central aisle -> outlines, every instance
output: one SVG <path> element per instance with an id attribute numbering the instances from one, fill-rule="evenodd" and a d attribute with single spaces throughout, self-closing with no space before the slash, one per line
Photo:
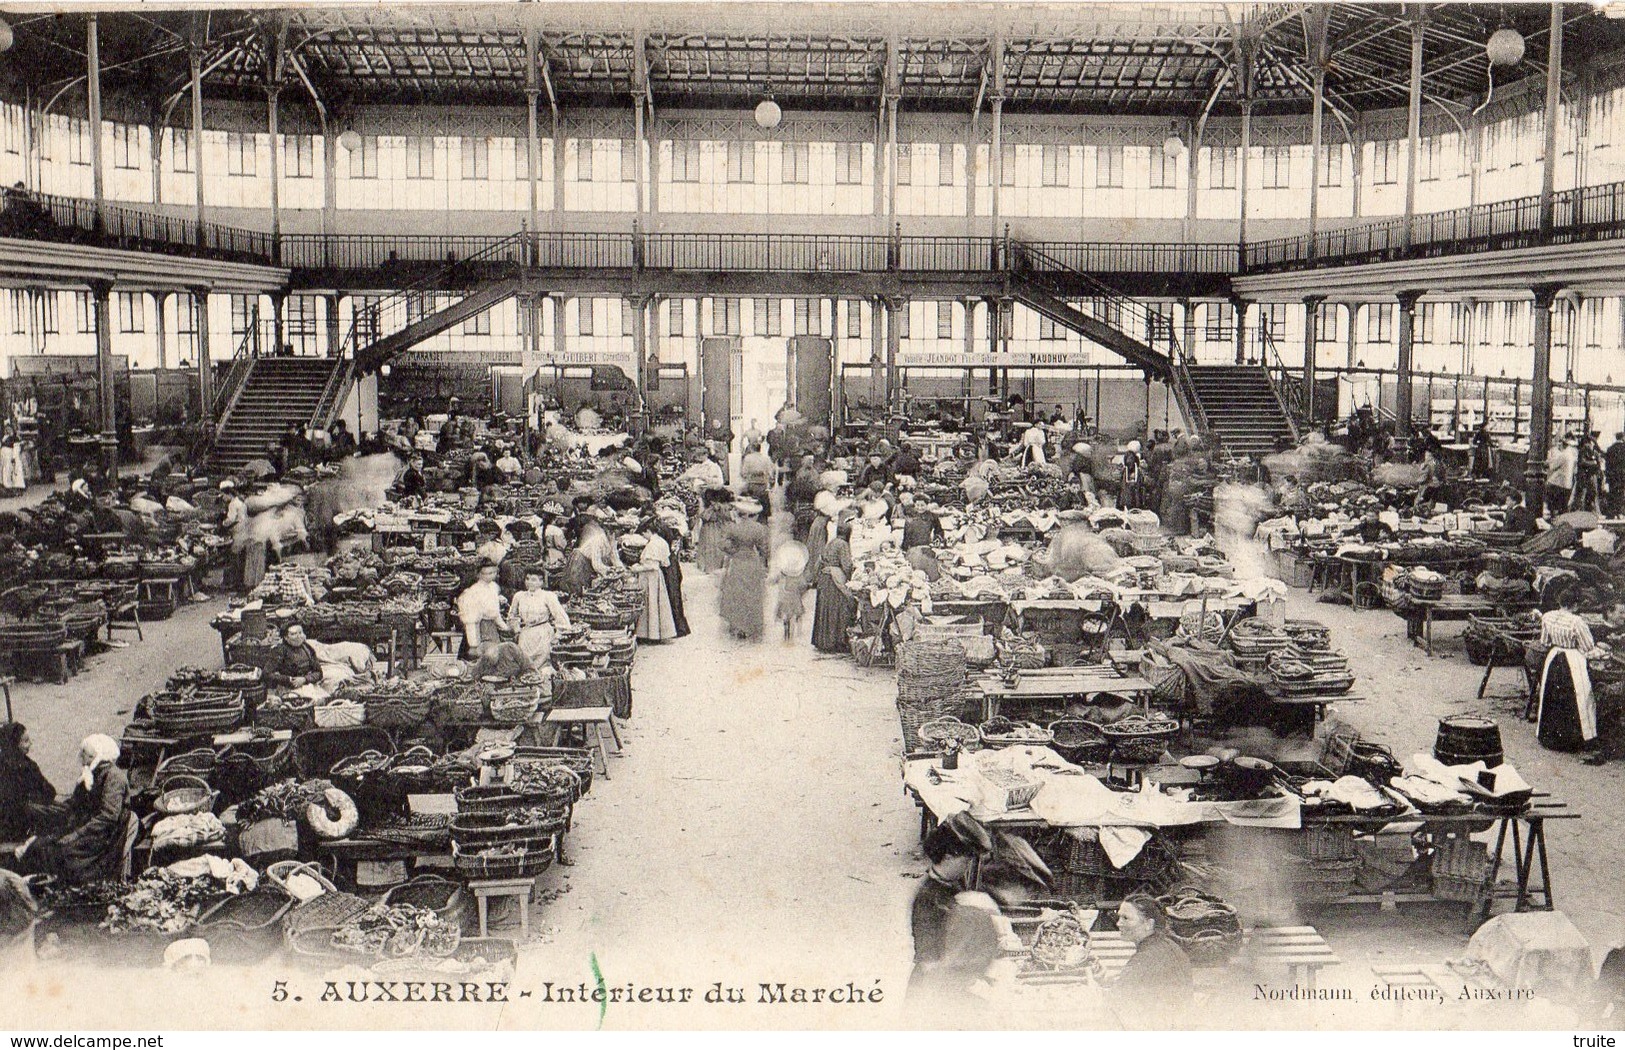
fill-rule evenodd
<path id="1" fill-rule="evenodd" d="M 754 1005 L 762 981 L 883 984 L 888 1011 L 900 1005 L 910 957 L 907 912 L 919 869 L 916 810 L 901 791 L 894 673 L 859 669 L 849 659 L 819 655 L 804 638 L 788 646 L 772 630 L 763 644 L 728 639 L 717 613 L 716 579 L 689 568 L 684 591 L 693 634 L 676 642 L 641 646 L 634 667 L 634 711 L 622 734 L 626 754 L 611 758 L 611 780 L 598 779 L 578 810 L 568 866 L 543 883 L 567 888 L 556 900 L 539 906 L 535 918 L 549 943 L 526 952 L 526 984 L 540 991 L 544 981 L 593 984 L 589 959 L 595 956 L 606 985 L 672 983 L 705 989 L 713 980 L 745 989 Z M 851 1023 L 877 1023 L 881 1016 L 860 1010 Z M 663 1015 L 666 1024 L 702 1023 Z"/>

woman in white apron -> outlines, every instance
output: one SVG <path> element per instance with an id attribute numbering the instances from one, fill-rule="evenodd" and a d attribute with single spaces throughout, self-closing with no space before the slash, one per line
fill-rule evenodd
<path id="1" fill-rule="evenodd" d="M 1539 704 L 1537 712 L 1537 739 L 1547 749 L 1575 751 L 1597 738 L 1596 708 L 1586 656 L 1597 647 L 1588 625 L 1575 611 L 1579 588 L 1570 587 L 1561 595 L 1559 608 L 1542 615 L 1541 644 L 1551 647 L 1545 656 L 1539 688 Z"/>
<path id="2" fill-rule="evenodd" d="M 517 632 L 517 643 L 520 649 L 536 668 L 542 668 L 548 665 L 551 649 L 559 628 L 570 626 L 569 616 L 555 593 L 545 588 L 545 572 L 538 566 L 532 566 L 524 575 L 524 589 L 514 595 L 509 604 L 508 617 Z"/>

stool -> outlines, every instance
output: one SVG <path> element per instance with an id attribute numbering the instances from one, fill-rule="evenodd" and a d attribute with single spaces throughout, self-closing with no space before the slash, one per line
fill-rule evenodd
<path id="1" fill-rule="evenodd" d="M 519 898 L 522 936 L 527 940 L 529 936 L 529 911 L 535 882 L 533 878 L 524 878 L 489 880 L 471 880 L 468 885 L 475 895 L 478 915 L 479 937 L 488 937 L 488 902 L 490 897 L 510 897 Z"/>
<path id="2" fill-rule="evenodd" d="M 622 745 L 613 721 L 613 709 L 609 707 L 557 708 L 547 713 L 546 722 L 553 726 L 582 725 L 592 734 L 593 742 L 605 780 L 610 779 L 607 752 L 603 733 L 604 727 L 608 728 L 615 742 L 617 755 L 621 753 Z"/>

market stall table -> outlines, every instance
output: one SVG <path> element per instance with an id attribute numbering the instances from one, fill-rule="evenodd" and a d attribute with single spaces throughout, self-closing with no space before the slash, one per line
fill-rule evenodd
<path id="1" fill-rule="evenodd" d="M 1407 621 L 1407 633 L 1412 641 L 1422 647 L 1429 656 L 1433 655 L 1433 626 L 1436 621 L 1466 621 L 1476 616 L 1493 615 L 1500 607 L 1485 598 L 1472 595 L 1446 595 L 1436 599 L 1411 598 L 1409 608 L 1395 610 L 1396 614 Z"/>
<path id="2" fill-rule="evenodd" d="M 987 674 L 973 680 L 973 684 L 983 693 L 983 722 L 998 715 L 1002 704 L 1061 703 L 1096 693 L 1113 693 L 1139 700 L 1143 708 L 1148 708 L 1153 685 L 1138 675 L 1125 675 L 1115 664 L 1104 663 L 1020 671 L 1013 682 L 997 674 Z"/>
<path id="3" fill-rule="evenodd" d="M 1340 963 L 1340 959 L 1315 926 L 1257 928 L 1243 931 L 1243 947 L 1239 953 L 1224 963 L 1225 967 L 1263 964 L 1285 967 L 1294 981 L 1314 990 L 1320 970 Z M 1138 947 L 1115 929 L 1089 932 L 1089 951 L 1101 965 L 1104 981 L 1109 982 L 1117 977 Z M 1034 983 L 1075 983 L 1079 978 L 1062 974 L 1047 974 L 1040 971 L 1023 974 L 1021 980 Z M 1211 963 L 1193 962 L 1193 967 L 1214 968 Z"/>
<path id="4" fill-rule="evenodd" d="M 1581 815 L 1563 801 L 1542 792 L 1535 792 L 1528 808 L 1516 813 L 1474 811 L 1446 814 L 1402 815 L 1400 819 L 1460 830 L 1463 835 L 1488 820 L 1494 822 L 1497 837 L 1490 851 L 1490 865 L 1468 918 L 1469 929 L 1474 929 L 1488 916 L 1495 900 L 1513 900 L 1516 912 L 1534 910 L 1551 911 L 1555 907 L 1546 843 L 1545 820 L 1579 820 Z M 1432 893 L 1388 892 L 1343 896 L 1339 903 L 1396 903 L 1438 900 Z M 1354 814 L 1323 817 L 1304 812 L 1305 827 L 1315 824 L 1338 825 L 1369 825 L 1370 817 Z M 1505 862 L 1509 838 L 1515 881 L 1508 889 L 1502 889 L 1498 880 Z"/>

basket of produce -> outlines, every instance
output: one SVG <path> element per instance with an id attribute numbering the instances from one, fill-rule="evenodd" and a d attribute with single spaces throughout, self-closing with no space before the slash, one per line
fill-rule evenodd
<path id="1" fill-rule="evenodd" d="M 550 845 L 554 835 L 564 830 L 568 822 L 568 811 L 548 806 L 522 806 L 498 812 L 460 813 L 453 817 L 450 830 L 452 842 L 465 851 L 479 851 L 496 845 L 519 844 L 538 849 Z"/>
<path id="2" fill-rule="evenodd" d="M 489 703 L 489 713 L 492 721 L 503 724 L 516 725 L 526 722 L 536 713 L 541 703 L 541 687 L 536 685 L 513 688 L 497 688 Z"/>
<path id="3" fill-rule="evenodd" d="M 269 737 L 259 737 L 245 742 L 228 746 L 220 755 L 211 782 L 218 790 L 225 805 L 240 803 L 281 776 L 292 766 L 292 739 L 276 740 Z"/>
<path id="4" fill-rule="evenodd" d="M 288 944 L 295 955 L 322 958 L 351 956 L 375 959 L 400 959 L 420 956 L 441 958 L 455 951 L 461 939 L 461 927 L 447 921 L 434 911 L 407 904 L 388 904 L 380 902 L 349 918 L 336 928 L 308 927 L 289 939 Z"/>
<path id="5" fill-rule="evenodd" d="M 512 764 L 508 787 L 520 795 L 525 804 L 568 805 L 581 795 L 580 776 L 566 766 L 549 759 L 533 760 L 516 758 Z"/>
<path id="6" fill-rule="evenodd" d="M 425 961 L 420 958 L 386 959 L 375 962 L 369 968 L 372 973 L 381 977 L 444 981 L 454 978 L 460 981 L 478 978 L 483 981 L 511 979 L 517 965 L 518 945 L 512 938 L 463 936 L 455 950 L 444 956 Z"/>
<path id="7" fill-rule="evenodd" d="M 153 694 L 148 701 L 149 714 L 164 734 L 178 737 L 210 735 L 229 731 L 238 727 L 243 721 L 245 710 L 243 693 L 205 690 L 190 688 L 174 692 L 165 691 Z"/>
<path id="8" fill-rule="evenodd" d="M 1004 716 L 995 716 L 979 726 L 982 742 L 989 747 L 1024 746 L 1047 746 L 1053 741 L 1054 735 L 1049 729 L 1036 723 L 1016 721 Z"/>
<path id="9" fill-rule="evenodd" d="M 473 682 L 455 682 L 441 688 L 433 694 L 432 705 L 436 720 L 442 725 L 459 725 L 476 724 L 484 721 L 488 702 L 493 692 L 489 684 L 473 680 Z"/>
<path id="10" fill-rule="evenodd" d="M 997 641 L 995 646 L 997 663 L 1008 669 L 1023 670 L 1033 670 L 1045 667 L 1049 659 L 1049 654 L 1045 647 L 1036 640 L 1015 636 L 1008 636 Z"/>
<path id="11" fill-rule="evenodd" d="M 506 844 L 465 851 L 453 841 L 452 854 L 454 868 L 465 877 L 472 879 L 507 879 L 528 878 L 539 875 L 551 866 L 555 858 L 554 843 L 550 840 L 538 848 L 523 844 Z"/>
<path id="12" fill-rule="evenodd" d="M 1044 920 L 1037 926 L 1029 954 L 1035 968 L 1050 971 L 1074 970 L 1087 965 L 1091 958 L 1089 935 L 1078 918 L 1069 913 L 1061 913 Z"/>
<path id="13" fill-rule="evenodd" d="M 409 813 L 397 814 L 367 827 L 368 838 L 434 851 L 443 852 L 449 840 L 451 815 L 436 813 Z"/>
<path id="14" fill-rule="evenodd" d="M 516 749 L 514 757 L 516 761 L 531 761 L 561 765 L 575 774 L 579 781 L 578 797 L 588 793 L 592 784 L 594 767 L 593 753 L 584 748 L 544 747 L 522 746 Z"/>
<path id="15" fill-rule="evenodd" d="M 1035 778 L 995 765 L 978 763 L 977 771 L 984 785 L 984 803 L 993 809 L 1007 811 L 1022 809 L 1028 805 L 1042 788 L 1042 783 Z"/>
<path id="16" fill-rule="evenodd" d="M 314 723 L 319 728 L 340 728 L 359 727 L 366 722 L 366 705 L 360 702 L 345 700 L 335 696 L 316 702 L 313 713 Z"/>
<path id="17" fill-rule="evenodd" d="M 26 621 L 0 625 L 0 651 L 40 650 L 57 646 L 67 641 L 68 633 L 66 626 L 59 621 Z"/>
<path id="18" fill-rule="evenodd" d="M 981 732 L 976 726 L 965 723 L 953 717 L 945 717 L 923 723 L 917 729 L 915 735 L 922 749 L 940 750 L 951 741 L 956 741 L 962 749 L 973 749 L 981 745 Z"/>
<path id="19" fill-rule="evenodd" d="M 257 725 L 270 729 L 286 729 L 297 733 L 315 726 L 315 700 L 295 694 L 277 695 L 271 694 L 255 708 L 254 720 Z"/>
<path id="20" fill-rule="evenodd" d="M 392 757 L 376 750 L 347 757 L 335 763 L 329 773 L 329 778 L 335 786 L 349 796 L 356 806 L 362 823 L 371 824 L 385 821 L 403 813 L 407 804 L 406 793 L 390 774 Z"/>
<path id="21" fill-rule="evenodd" d="M 1167 936 L 1186 952 L 1193 964 L 1200 966 L 1221 966 L 1239 953 L 1243 945 L 1243 933 L 1236 909 L 1219 898 L 1188 887 L 1158 898 L 1166 912 L 1168 923 Z"/>
<path id="22" fill-rule="evenodd" d="M 202 778 L 188 774 L 178 774 L 167 777 L 160 785 L 160 792 L 154 803 L 154 811 L 164 816 L 172 816 L 201 813 L 212 810 L 219 794 Z"/>
<path id="23" fill-rule="evenodd" d="M 466 886 L 437 875 L 425 873 L 417 876 L 407 882 L 391 888 L 381 897 L 385 905 L 408 905 L 435 913 L 445 923 L 462 928 L 467 926 L 471 911 L 471 898 Z"/>
<path id="24" fill-rule="evenodd" d="M 1134 714 L 1117 721 L 1099 726 L 1101 731 L 1114 748 L 1125 742 L 1135 740 L 1152 740 L 1165 742 L 1178 735 L 1180 724 L 1177 720 L 1161 718 L 1151 718 L 1144 715 Z"/>
<path id="25" fill-rule="evenodd" d="M 1098 724 L 1079 718 L 1062 718 L 1050 723 L 1048 728 L 1052 736 L 1051 747 L 1069 762 L 1076 764 L 1099 763 L 1106 760 L 1110 752 L 1110 744 Z"/>

